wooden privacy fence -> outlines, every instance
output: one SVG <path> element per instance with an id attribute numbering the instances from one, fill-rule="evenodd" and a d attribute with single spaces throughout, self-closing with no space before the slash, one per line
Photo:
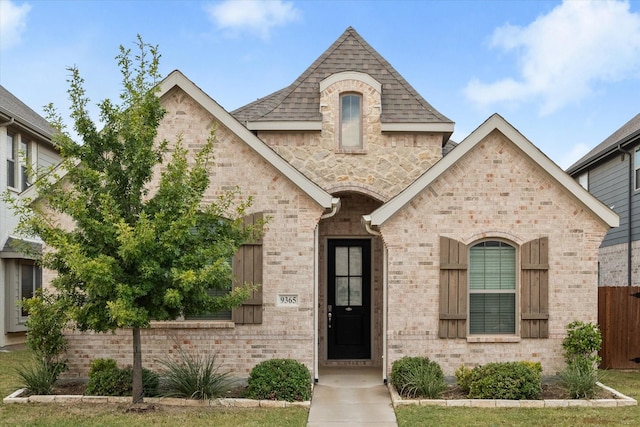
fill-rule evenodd
<path id="1" fill-rule="evenodd" d="M 615 369 L 640 369 L 640 287 L 605 287 L 598 287 L 598 322 L 601 330 L 603 341 L 600 355 L 602 359 L 601 367 Z"/>

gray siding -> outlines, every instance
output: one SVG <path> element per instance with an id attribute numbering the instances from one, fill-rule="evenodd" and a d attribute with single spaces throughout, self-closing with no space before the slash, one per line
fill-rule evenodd
<path id="1" fill-rule="evenodd" d="M 42 145 L 38 145 L 38 157 L 37 162 L 39 170 L 45 169 L 54 166 L 60 162 L 60 157 L 58 153 L 57 153 L 51 148 L 46 147 Z"/>
<path id="2" fill-rule="evenodd" d="M 603 247 L 624 243 L 627 241 L 628 207 L 628 189 L 629 159 L 625 154 L 624 159 L 621 154 L 613 157 L 589 171 L 589 191 L 596 197 L 606 205 L 613 209 L 620 217 L 620 226 L 609 230 L 602 244 Z"/>
<path id="3" fill-rule="evenodd" d="M 603 247 L 626 243 L 627 241 L 629 218 L 629 201 L 628 197 L 629 185 L 629 156 L 621 153 L 614 155 L 589 171 L 589 191 L 606 205 L 612 208 L 620 217 L 620 226 L 609 230 L 601 246 Z M 634 191 L 631 198 L 632 206 L 632 241 L 640 240 L 640 191 Z M 626 148 L 632 154 L 638 146 Z"/>

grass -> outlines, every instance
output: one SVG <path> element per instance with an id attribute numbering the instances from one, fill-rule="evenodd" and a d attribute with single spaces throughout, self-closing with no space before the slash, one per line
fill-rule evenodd
<path id="1" fill-rule="evenodd" d="M 94 426 L 133 426 L 139 427 L 152 426 L 174 426 L 178 425 L 235 427 L 240 426 L 265 426 L 300 427 L 307 425 L 308 410 L 304 408 L 193 408 L 159 407 L 155 410 L 141 413 L 125 412 L 129 405 L 79 403 L 62 405 L 54 404 L 12 404 L 6 405 L 2 403 L 0 407 L 0 425 L 23 426 L 67 426 L 71 425 Z M 19 381 L 14 369 L 30 357 L 27 350 L 0 354 L 0 397 L 4 398 L 19 387 Z"/>
<path id="2" fill-rule="evenodd" d="M 459 426 L 463 425 L 484 426 L 533 426 L 537 427 L 588 426 L 627 426 L 640 425 L 640 407 L 636 406 L 620 408 L 585 408 L 511 409 L 458 408 L 424 407 L 416 406 L 406 406 L 395 409 L 399 427 L 442 426 Z M 603 376 L 605 384 L 635 399 L 640 401 L 640 371 L 625 372 L 619 371 L 606 371 Z"/>

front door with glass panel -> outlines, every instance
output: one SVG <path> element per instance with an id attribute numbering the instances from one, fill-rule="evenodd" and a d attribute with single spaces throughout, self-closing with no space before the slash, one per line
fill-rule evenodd
<path id="1" fill-rule="evenodd" d="M 328 298 L 327 313 L 328 343 L 328 359 L 369 359 L 371 355 L 371 316 L 370 307 L 371 269 L 371 241 L 364 239 L 333 239 L 328 241 Z"/>

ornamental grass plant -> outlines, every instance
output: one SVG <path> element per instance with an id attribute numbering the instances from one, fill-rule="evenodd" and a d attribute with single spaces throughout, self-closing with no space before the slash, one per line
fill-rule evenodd
<path id="1" fill-rule="evenodd" d="M 192 354 L 186 351 L 182 347 L 178 347 L 178 352 L 175 358 L 168 358 L 159 362 L 165 367 L 161 384 L 161 395 L 167 397 L 174 397 L 201 400 L 207 400 L 223 396 L 231 389 L 233 382 L 229 372 L 222 371 L 215 353 L 199 353 Z"/>

